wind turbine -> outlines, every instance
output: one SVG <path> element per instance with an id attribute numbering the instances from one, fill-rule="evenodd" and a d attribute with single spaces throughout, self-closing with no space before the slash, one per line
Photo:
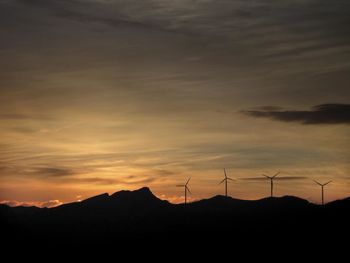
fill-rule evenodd
<path id="1" fill-rule="evenodd" d="M 324 186 L 325 186 L 332 182 L 333 181 L 329 181 L 326 183 L 322 184 L 315 180 L 313 180 L 314 182 L 320 186 L 321 186 L 322 203 L 323 206 L 324 204 Z"/>
<path id="2" fill-rule="evenodd" d="M 188 184 L 191 178 L 191 177 L 187 180 L 186 184 L 182 185 L 177 185 L 177 187 L 184 187 L 185 199 L 185 205 L 187 202 L 187 190 L 191 195 L 191 192 L 188 187 Z"/>
<path id="3" fill-rule="evenodd" d="M 269 179 L 270 179 L 271 193 L 271 197 L 273 197 L 273 181 L 277 176 L 278 174 L 279 176 L 280 172 L 277 172 L 276 174 L 272 176 L 268 176 L 264 174 L 262 175 L 265 177 Z"/>
<path id="4" fill-rule="evenodd" d="M 224 174 L 225 178 L 219 183 L 219 185 L 223 183 L 224 181 L 225 183 L 225 195 L 227 198 L 228 194 L 228 180 L 234 181 L 234 180 L 228 177 L 227 178 L 226 170 L 224 167 Z"/>

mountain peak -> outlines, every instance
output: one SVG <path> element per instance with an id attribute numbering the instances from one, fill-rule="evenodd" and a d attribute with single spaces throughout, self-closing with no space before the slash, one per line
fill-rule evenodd
<path id="1" fill-rule="evenodd" d="M 142 188 L 132 191 L 127 190 L 117 192 L 111 195 L 111 199 L 120 202 L 120 201 L 125 202 L 136 204 L 153 204 L 167 202 L 161 200 L 153 194 L 149 188 L 147 187 L 142 187 Z"/>
<path id="2" fill-rule="evenodd" d="M 155 196 L 154 195 L 151 191 L 150 188 L 146 187 L 141 187 L 143 188 L 140 188 L 131 192 L 135 193 L 149 195 Z"/>
<path id="3" fill-rule="evenodd" d="M 275 208 L 273 209 L 286 210 L 303 208 L 307 207 L 311 205 L 310 202 L 304 199 L 294 196 L 282 196 L 280 197 L 269 197 L 258 200 L 256 202 L 264 207 L 268 206 L 273 207 Z"/>
<path id="4" fill-rule="evenodd" d="M 82 201 L 81 203 L 99 203 L 99 202 L 107 200 L 109 197 L 108 193 L 104 193 L 102 194 L 88 198 Z"/>
<path id="5" fill-rule="evenodd" d="M 193 202 L 191 205 L 194 207 L 201 207 L 207 209 L 226 209 L 234 207 L 232 206 L 237 206 L 242 205 L 250 201 L 248 201 L 237 199 L 230 196 L 218 195 L 215 196 L 208 199 L 204 199 L 197 201 Z"/>
<path id="6" fill-rule="evenodd" d="M 261 201 L 266 200 L 264 201 L 277 202 L 294 203 L 301 203 L 306 204 L 310 203 L 306 200 L 295 196 L 285 195 L 286 196 L 274 197 L 267 197 L 259 200 Z"/>
<path id="7" fill-rule="evenodd" d="M 151 191 L 148 187 L 143 187 L 141 188 L 136 190 L 130 191 L 132 190 L 124 190 L 116 192 L 111 195 L 111 197 L 128 196 L 132 196 L 149 197 L 155 197 Z"/>

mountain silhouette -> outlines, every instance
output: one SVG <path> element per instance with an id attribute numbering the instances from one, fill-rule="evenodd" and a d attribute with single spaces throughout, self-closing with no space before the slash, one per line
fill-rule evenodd
<path id="1" fill-rule="evenodd" d="M 168 201 L 162 200 L 158 198 L 152 193 L 148 187 L 144 187 L 134 191 L 120 191 L 115 193 L 110 196 L 110 199 L 113 205 L 117 205 L 127 207 L 141 209 L 150 209 L 163 207 L 171 205 Z"/>
<path id="2" fill-rule="evenodd" d="M 98 205 L 102 203 L 103 202 L 107 201 L 109 197 L 108 193 L 105 193 L 103 194 L 91 197 L 82 201 L 83 202 L 78 202 L 81 203 L 83 205 Z"/>
<path id="3" fill-rule="evenodd" d="M 169 204 L 169 202 L 158 198 L 151 192 L 149 188 L 144 187 L 134 191 L 127 191 L 125 190 L 119 191 L 110 195 L 107 193 L 91 197 L 80 202 L 70 203 L 66 204 L 53 208 L 53 210 L 58 210 L 64 208 L 72 208 L 70 207 L 79 208 L 98 208 L 121 209 L 125 209 L 129 208 L 132 209 L 137 208 L 141 209 L 144 208 L 148 208 L 165 205 Z"/>
<path id="4" fill-rule="evenodd" d="M 282 240 L 296 238 L 301 235 L 319 236 L 317 230 L 325 225 L 332 224 L 333 230 L 325 234 L 331 234 L 335 231 L 344 231 L 348 225 L 349 219 L 350 198 L 335 201 L 323 206 L 313 204 L 303 199 L 294 196 L 272 197 L 255 200 L 242 200 L 220 195 L 186 204 L 172 204 L 157 197 L 146 187 L 133 191 L 120 191 L 110 195 L 106 193 L 89 198 L 79 202 L 68 203 L 52 208 L 22 207 L 10 207 L 6 205 L 0 205 L 1 225 L 6 229 L 5 236 L 9 239 L 14 239 L 23 243 L 38 242 L 42 245 L 63 243 L 67 245 L 96 246 L 138 241 L 147 244 L 161 240 L 168 243 L 180 240 L 186 235 L 190 235 L 193 242 L 207 244 L 213 240 L 221 239 L 223 235 L 227 236 L 231 235 L 242 241 L 252 238 L 258 240 L 278 238 Z"/>

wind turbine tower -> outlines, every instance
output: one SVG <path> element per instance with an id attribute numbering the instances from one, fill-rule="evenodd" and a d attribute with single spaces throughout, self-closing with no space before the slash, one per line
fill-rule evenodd
<path id="1" fill-rule="evenodd" d="M 321 186 L 321 195 L 322 205 L 324 205 L 324 186 L 325 186 L 332 182 L 333 181 L 329 181 L 326 183 L 322 184 L 315 180 L 313 181 L 320 186 Z"/>
<path id="2" fill-rule="evenodd" d="M 271 191 L 270 189 L 271 195 L 272 198 L 273 196 L 273 181 L 280 173 L 281 172 L 277 172 L 276 174 L 272 176 L 268 176 L 264 174 L 262 175 L 265 177 L 269 179 L 270 181 L 270 185 Z"/>
<path id="3" fill-rule="evenodd" d="M 187 184 L 181 185 L 177 185 L 177 187 L 182 187 L 184 188 L 185 200 L 185 204 L 187 204 L 187 193 L 188 191 L 191 195 L 191 191 L 189 189 L 188 185 L 191 178 L 189 178 L 186 183 Z"/>
<path id="4" fill-rule="evenodd" d="M 224 181 L 225 185 L 225 195 L 227 198 L 228 194 L 228 180 L 233 181 L 234 181 L 234 180 L 228 177 L 226 171 L 225 167 L 224 170 L 224 174 L 225 178 L 218 184 L 222 184 Z"/>

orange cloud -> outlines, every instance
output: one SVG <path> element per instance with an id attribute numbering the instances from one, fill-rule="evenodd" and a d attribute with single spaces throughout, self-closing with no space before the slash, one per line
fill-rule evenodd
<path id="1" fill-rule="evenodd" d="M 4 201 L 0 201 L 0 204 L 4 204 L 12 207 L 21 206 L 25 206 L 27 207 L 32 206 L 41 207 L 41 208 L 45 207 L 49 208 L 58 206 L 62 204 L 64 204 L 59 200 L 50 200 L 43 202 L 30 202 L 11 200 L 2 200 Z"/>

